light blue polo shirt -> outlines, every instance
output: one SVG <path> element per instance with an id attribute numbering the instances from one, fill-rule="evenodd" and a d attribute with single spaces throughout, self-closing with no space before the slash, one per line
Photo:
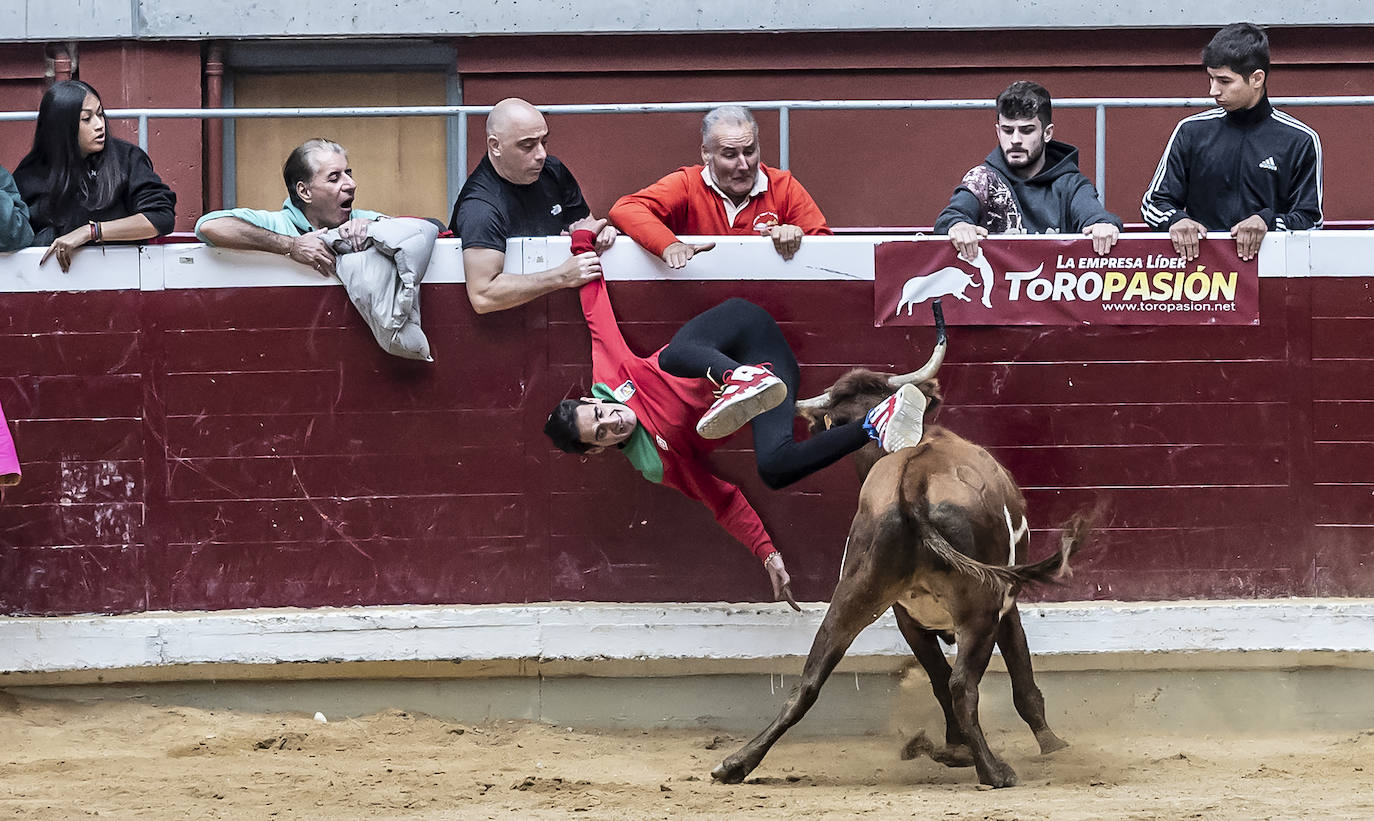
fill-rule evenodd
<path id="1" fill-rule="evenodd" d="M 317 229 L 311 225 L 304 215 L 291 201 L 289 197 L 284 201 L 282 211 L 272 211 L 244 208 L 238 208 L 214 211 L 201 216 L 196 223 L 195 232 L 199 240 L 210 242 L 201 232 L 202 225 L 208 221 L 224 217 L 234 217 L 261 228 L 280 234 L 290 236 L 299 236 Z M 370 210 L 354 209 L 350 213 L 350 218 L 375 219 L 384 215 Z"/>

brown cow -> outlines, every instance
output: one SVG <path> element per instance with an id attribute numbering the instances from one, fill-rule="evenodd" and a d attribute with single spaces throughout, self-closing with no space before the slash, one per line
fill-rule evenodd
<path id="1" fill-rule="evenodd" d="M 923 751 L 949 766 L 975 765 L 980 782 L 998 788 L 1017 784 L 1016 772 L 989 749 L 977 718 L 978 687 L 996 644 L 1001 649 L 1011 680 L 1015 707 L 1034 733 L 1043 754 L 1067 746 L 1045 723 L 1043 696 L 1034 682 L 1029 652 L 1015 600 L 1024 585 L 1051 581 L 1068 572 L 1068 558 L 1087 541 L 1092 516 L 1079 514 L 1065 524 L 1058 553 L 1033 564 L 1012 564 L 1024 558 L 1030 541 L 1023 496 L 1011 477 L 984 449 L 939 426 L 929 425 L 919 445 L 886 456 L 872 444 L 854 455 L 863 482 L 858 509 L 850 529 L 839 581 L 806 661 L 801 683 L 770 726 L 713 770 L 713 779 L 738 784 L 756 767 L 775 741 L 810 709 L 826 679 L 860 631 L 891 606 L 900 630 L 927 673 L 946 718 L 946 747 L 936 751 L 923 734 L 907 744 L 904 759 Z M 798 414 L 816 424 L 842 424 L 860 416 L 901 385 L 914 380 L 928 399 L 926 421 L 933 421 L 942 397 L 933 377 L 945 350 L 943 319 L 935 305 L 939 341 L 928 365 L 913 374 L 898 377 L 859 369 L 844 375 L 824 396 L 798 403 Z M 952 669 L 938 644 L 941 637 L 958 645 Z"/>

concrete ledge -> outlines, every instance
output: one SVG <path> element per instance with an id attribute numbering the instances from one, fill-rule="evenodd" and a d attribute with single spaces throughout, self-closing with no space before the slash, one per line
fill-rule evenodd
<path id="1" fill-rule="evenodd" d="M 254 713 L 285 712 L 307 717 L 320 710 L 332 721 L 394 709 L 418 712 L 461 723 L 523 718 L 561 726 L 647 729 L 669 727 L 726 730 L 742 741 L 772 720 L 800 680 L 795 674 L 682 675 L 641 678 L 617 677 L 364 678 L 348 679 L 142 682 L 23 686 L 0 676 L 5 691 L 18 696 L 74 702 L 133 700 L 162 707 L 180 706 Z M 1367 670 L 1323 666 L 1266 669 L 1078 671 L 1052 670 L 1037 659 L 1036 681 L 1044 693 L 1050 724 L 1071 741 L 1081 732 L 1178 733 L 1194 739 L 1200 734 L 1237 732 L 1265 734 L 1315 730 L 1348 733 L 1357 728 L 1374 727 L 1374 677 Z M 924 676 L 916 669 L 907 674 L 839 672 L 829 678 L 816 705 L 788 737 L 827 734 L 939 732 L 944 720 Z M 1007 675 L 990 670 L 981 683 L 979 709 L 986 730 L 1034 747 L 1012 703 Z"/>
<path id="2" fill-rule="evenodd" d="M 159 666 L 47 671 L 0 672 L 0 687 L 68 687 L 123 685 L 275 685 L 308 682 L 319 684 L 372 681 L 448 681 L 537 680 L 548 683 L 555 679 L 649 679 L 775 676 L 781 678 L 800 677 L 806 657 L 789 655 L 765 658 L 725 660 L 716 659 L 550 660 L 335 662 L 290 662 L 258 664 L 212 662 Z M 1037 655 L 1034 664 L 1037 673 L 1092 674 L 1126 674 L 1138 672 L 1231 673 L 1315 670 L 1374 671 L 1374 653 L 1323 651 L 1230 651 L 1226 652 L 1176 652 Z M 919 671 L 913 655 L 848 656 L 836 667 L 836 674 L 857 675 L 867 678 L 889 678 Z M 1006 672 L 1001 656 L 994 656 L 989 665 L 989 675 Z"/>
<path id="3" fill-rule="evenodd" d="M 0 294 L 113 290 L 166 290 L 280 287 L 341 287 L 337 279 L 319 277 L 315 272 L 279 256 L 260 252 L 220 249 L 197 243 L 171 243 L 158 245 L 108 247 L 99 254 L 77 254 L 70 271 L 64 274 L 54 265 L 39 267 L 44 248 L 31 248 L 0 255 Z M 772 249 L 771 241 L 760 237 L 683 238 L 712 240 L 718 247 L 694 261 L 691 276 L 672 269 L 627 239 L 620 240 L 603 256 L 609 281 L 738 281 L 742 279 L 776 281 L 873 281 L 875 245 L 887 241 L 948 242 L 943 236 L 905 235 L 849 235 L 809 238 L 792 260 L 784 262 Z M 1367 261 L 1374 253 L 1374 231 L 1272 232 L 1265 237 L 1259 256 L 1260 278 L 1296 278 L 1321 276 L 1366 277 L 1374 274 Z M 543 271 L 568 258 L 568 237 L 511 239 L 507 247 L 508 271 L 516 273 Z M 458 240 L 438 240 L 424 281 L 425 285 L 451 285 L 465 282 Z M 1167 241 L 1167 233 L 1131 233 L 1129 238 Z M 998 243 L 1046 239 L 1040 235 L 997 237 Z M 1223 240 L 1227 235 L 1214 232 L 1213 239 Z"/>
<path id="4" fill-rule="evenodd" d="M 0 617 L 0 670 L 6 683 L 288 678 L 560 676 L 645 676 L 798 671 L 827 606 L 811 602 L 797 615 L 780 605 L 709 603 L 671 604 L 549 604 L 525 605 L 372 607 L 336 609 L 284 609 L 66 617 Z M 1059 663 L 1065 669 L 1156 669 L 1179 665 L 1190 669 L 1226 667 L 1361 666 L 1374 657 L 1374 599 L 1290 599 L 1286 600 L 1138 603 L 1090 602 L 1024 605 L 1021 611 L 1031 646 L 1043 669 Z M 888 612 L 858 637 L 846 659 L 846 670 L 889 673 L 905 666 L 911 655 Z"/>

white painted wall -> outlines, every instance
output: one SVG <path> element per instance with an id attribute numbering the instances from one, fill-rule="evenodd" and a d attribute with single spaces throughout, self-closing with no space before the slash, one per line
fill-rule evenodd
<path id="1" fill-rule="evenodd" d="M 765 32 L 959 29 L 1212 27 L 1246 19 L 1264 25 L 1374 25 L 1374 4 L 1344 0 L 1298 0 L 1266 5 L 1227 0 L 1206 3 L 1171 0 L 1116 1 L 1085 5 L 1077 0 L 1043 0 L 1033 3 L 987 0 L 953 3 L 948 0 L 855 0 L 845 3 L 793 0 L 749 4 L 723 0 L 653 4 L 635 0 L 603 0 L 597 4 L 564 0 L 490 0 L 486 2 L 435 2 L 431 0 L 392 0 L 385 2 L 302 0 L 291 3 L 208 3 L 203 0 L 8 0 L 0 5 L 0 38 L 8 40 L 283 37 L 712 32 Z"/>
<path id="2" fill-rule="evenodd" d="M 805 656 L 826 610 L 825 603 L 809 603 L 799 615 L 783 605 L 708 603 L 654 604 L 555 603 L 528 605 L 428 606 L 292 609 L 63 617 L 0 617 L 0 673 L 110 670 L 205 663 L 263 665 L 290 662 L 480 661 L 514 660 L 639 661 L 671 660 L 734 661 Z M 1104 654 L 1323 651 L 1374 654 L 1374 599 L 1289 599 L 1266 601 L 1214 601 L 1151 603 L 1089 602 L 1024 605 L 1021 610 L 1028 641 L 1037 656 Z M 848 653 L 850 658 L 911 656 L 889 611 L 860 635 Z"/>
<path id="3" fill-rule="evenodd" d="M 168 289 L 299 286 L 304 287 L 339 286 L 338 280 L 321 278 L 315 272 L 276 254 L 219 249 L 195 243 L 87 248 L 75 253 L 71 270 L 64 274 L 53 260 L 39 266 L 44 249 L 33 248 L 0 255 L 0 294 L 11 292 L 82 291 L 136 289 L 151 291 Z M 603 257 L 607 280 L 873 280 L 875 243 L 898 240 L 948 242 L 939 236 L 840 236 L 807 238 L 792 261 L 784 261 L 773 251 L 771 241 L 761 237 L 708 237 L 717 248 L 694 259 L 687 270 L 674 271 L 623 236 Z M 1316 232 L 1270 232 L 1264 239 L 1258 263 L 1260 277 L 1374 276 L 1374 231 L 1320 231 Z M 565 260 L 570 250 L 568 237 L 511 239 L 507 248 L 507 271 L 513 273 L 545 271 Z M 428 285 L 464 283 L 459 240 L 439 240 L 424 281 Z M 1130 238 L 1167 240 L 1167 234 L 1132 233 Z M 1024 241 L 1044 238 L 1031 235 L 998 237 L 998 241 Z M 1213 233 L 1214 242 L 1230 242 L 1228 234 Z"/>

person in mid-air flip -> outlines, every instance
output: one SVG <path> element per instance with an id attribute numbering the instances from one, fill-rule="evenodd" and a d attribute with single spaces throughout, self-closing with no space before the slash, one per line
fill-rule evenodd
<path id="1" fill-rule="evenodd" d="M 616 446 L 647 480 L 669 486 L 706 505 L 724 528 L 761 560 L 771 580 L 775 599 L 785 599 L 796 609 L 783 560 L 757 514 L 738 487 L 712 474 L 705 458 L 723 440 L 747 424 L 752 426 L 757 467 L 764 482 L 774 489 L 785 487 L 875 440 L 889 453 L 919 443 L 926 397 L 910 384 L 871 410 L 867 418 L 826 430 L 800 441 L 793 437 L 794 404 L 800 375 L 798 363 L 776 322 L 763 308 L 735 297 L 692 318 L 675 334 L 669 344 L 644 358 L 632 353 L 621 334 L 603 279 L 584 284 L 579 293 L 592 341 L 593 396 L 561 401 L 550 415 L 544 429 L 557 448 L 570 453 L 593 453 Z M 572 253 L 591 250 L 599 219 L 573 225 Z"/>

